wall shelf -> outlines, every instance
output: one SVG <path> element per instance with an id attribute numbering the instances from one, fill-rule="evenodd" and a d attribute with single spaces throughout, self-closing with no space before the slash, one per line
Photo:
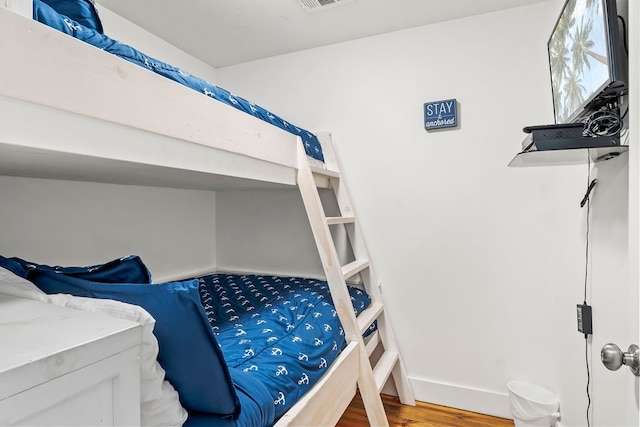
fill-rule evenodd
<path id="1" fill-rule="evenodd" d="M 625 145 L 614 146 L 551 150 L 531 151 L 518 153 L 508 165 L 510 167 L 526 167 L 549 166 L 586 164 L 589 161 L 594 163 L 611 159 L 627 152 L 629 147 Z"/>

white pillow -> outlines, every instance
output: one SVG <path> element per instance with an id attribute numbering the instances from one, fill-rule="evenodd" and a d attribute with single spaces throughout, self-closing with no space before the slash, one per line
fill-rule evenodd
<path id="1" fill-rule="evenodd" d="M 32 283 L 8 270 L 4 268 L 0 267 L 0 293 L 32 300 L 45 301 L 48 295 L 42 291 Z"/>
<path id="2" fill-rule="evenodd" d="M 142 342 L 139 355 L 140 365 L 141 391 L 141 426 L 180 426 L 187 420 L 187 413 L 179 402 L 178 394 L 170 383 L 165 380 L 165 372 L 157 361 L 158 345 L 156 338 L 153 334 L 155 319 L 145 310 L 141 307 L 112 300 L 78 297 L 66 294 L 59 294 L 47 295 L 30 282 L 5 269 L 0 267 L 0 293 L 37 300 L 58 306 L 62 306 L 92 312 L 99 312 L 118 318 L 138 322 L 142 327 Z"/>

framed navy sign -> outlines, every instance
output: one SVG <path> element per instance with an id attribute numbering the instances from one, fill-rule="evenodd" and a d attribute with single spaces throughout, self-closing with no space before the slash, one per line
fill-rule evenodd
<path id="1" fill-rule="evenodd" d="M 457 99 L 449 99 L 438 101 L 428 102 L 424 104 L 424 121 L 425 129 L 428 130 L 452 127 L 456 127 L 458 123 L 457 116 Z"/>

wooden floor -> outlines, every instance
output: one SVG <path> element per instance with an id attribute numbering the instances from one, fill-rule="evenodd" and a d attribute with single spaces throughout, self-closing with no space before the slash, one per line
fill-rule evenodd
<path id="1" fill-rule="evenodd" d="M 396 397 L 387 395 L 382 395 L 387 416 L 391 427 L 406 426 L 451 427 L 514 427 L 513 420 L 494 417 L 421 402 L 417 402 L 416 407 L 402 405 Z M 369 426 L 363 404 L 358 394 L 336 426 L 343 427 Z"/>

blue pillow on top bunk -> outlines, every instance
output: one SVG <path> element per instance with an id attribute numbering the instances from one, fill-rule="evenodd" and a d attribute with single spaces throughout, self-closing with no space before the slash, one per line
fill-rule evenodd
<path id="1" fill-rule="evenodd" d="M 47 294 L 63 293 L 84 297 L 111 299 L 140 306 L 152 315 L 156 321 L 154 332 L 159 344 L 158 361 L 166 372 L 166 378 L 178 392 L 182 405 L 189 410 L 215 414 L 232 419 L 237 419 L 240 411 L 240 403 L 231 379 L 227 365 L 200 302 L 197 280 L 156 284 L 101 283 L 61 274 L 51 269 L 34 269 L 27 270 L 26 277 Z"/>
<path id="2" fill-rule="evenodd" d="M 26 271 L 32 269 L 40 269 L 51 270 L 64 275 L 105 283 L 151 283 L 151 274 L 139 256 L 131 255 L 101 264 L 83 267 L 70 267 L 52 266 L 30 262 L 16 257 L 10 258 L 13 262 L 19 264 L 23 271 L 23 274 L 13 272 L 25 278 Z"/>
<path id="3" fill-rule="evenodd" d="M 88 28 L 98 31 L 99 33 L 103 33 L 103 27 L 93 0 L 41 0 L 60 14 L 65 16 Z"/>

